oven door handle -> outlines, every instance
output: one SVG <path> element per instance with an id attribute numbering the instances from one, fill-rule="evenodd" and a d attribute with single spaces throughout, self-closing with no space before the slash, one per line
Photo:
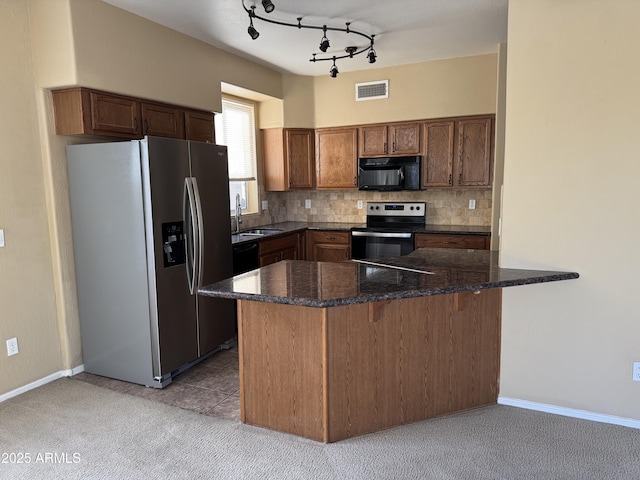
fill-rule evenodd
<path id="1" fill-rule="evenodd" d="M 379 232 L 357 231 L 352 231 L 350 235 L 357 237 L 365 237 L 388 238 L 412 238 L 412 233 L 408 232 Z"/>

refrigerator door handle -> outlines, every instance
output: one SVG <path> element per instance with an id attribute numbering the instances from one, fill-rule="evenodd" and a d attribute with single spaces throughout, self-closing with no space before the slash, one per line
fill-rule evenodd
<path id="1" fill-rule="evenodd" d="M 197 251 L 198 247 L 197 242 L 198 241 L 196 204 L 194 198 L 193 186 L 191 177 L 186 177 L 184 185 L 183 210 L 183 219 L 185 223 L 186 261 L 186 271 L 189 290 L 192 295 L 195 293 L 196 269 L 196 261 L 198 256 Z"/>
<path id="2" fill-rule="evenodd" d="M 200 287 L 202 282 L 203 258 L 204 253 L 203 249 L 204 241 L 203 237 L 204 235 L 204 230 L 202 214 L 202 206 L 196 177 L 192 177 L 193 193 L 195 201 L 197 225 L 197 237 L 195 237 L 196 250 L 195 248 L 196 256 L 194 257 L 195 273 L 194 278 L 196 287 Z"/>

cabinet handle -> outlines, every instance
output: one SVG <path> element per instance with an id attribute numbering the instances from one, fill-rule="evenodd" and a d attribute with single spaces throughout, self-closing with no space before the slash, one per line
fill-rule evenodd
<path id="1" fill-rule="evenodd" d="M 290 177 L 289 180 L 289 187 L 292 187 L 292 177 Z"/>
<path id="2" fill-rule="evenodd" d="M 139 125 L 138 119 L 136 116 L 134 119 L 134 133 L 138 133 L 138 129 Z"/>
<path id="3" fill-rule="evenodd" d="M 385 142 L 383 146 L 383 149 L 384 153 L 387 153 L 387 143 Z"/>
<path id="4" fill-rule="evenodd" d="M 462 183 L 462 171 L 459 175 L 459 178 L 458 185 L 461 185 Z"/>
<path id="5" fill-rule="evenodd" d="M 395 140 L 392 144 L 392 152 L 394 152 L 395 154 L 396 149 L 395 144 Z"/>
<path id="6" fill-rule="evenodd" d="M 451 187 L 452 184 L 452 174 L 449 174 L 449 178 L 448 183 Z"/>
<path id="7" fill-rule="evenodd" d="M 357 176 L 354 176 L 353 185 L 356 186 L 357 186 Z"/>
<path id="8" fill-rule="evenodd" d="M 144 119 L 143 123 L 144 127 L 143 126 L 143 131 L 146 135 L 149 131 L 149 127 L 148 120 L 146 119 Z"/>
<path id="9" fill-rule="evenodd" d="M 447 241 L 443 241 L 444 244 L 450 244 L 453 242 Z"/>

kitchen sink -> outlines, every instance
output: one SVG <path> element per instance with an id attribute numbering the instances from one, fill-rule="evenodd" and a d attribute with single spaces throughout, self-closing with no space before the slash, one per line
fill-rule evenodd
<path id="1" fill-rule="evenodd" d="M 282 231 L 282 229 L 278 229 L 276 228 L 272 229 L 266 228 L 268 229 L 253 229 L 244 231 L 234 235 L 243 236 L 253 236 L 251 237 L 268 235 L 278 233 Z"/>

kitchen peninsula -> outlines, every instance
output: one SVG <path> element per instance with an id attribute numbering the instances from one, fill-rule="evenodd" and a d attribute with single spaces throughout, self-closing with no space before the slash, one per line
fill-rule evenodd
<path id="1" fill-rule="evenodd" d="M 331 442 L 444 414 L 492 404 L 497 401 L 500 346 L 501 288 L 578 278 L 578 273 L 506 269 L 498 267 L 497 252 L 423 248 L 403 257 L 334 263 L 297 261 L 283 261 L 201 288 L 200 295 L 238 299 L 238 336 L 240 367 L 241 418 L 243 422 L 326 442 Z"/>

